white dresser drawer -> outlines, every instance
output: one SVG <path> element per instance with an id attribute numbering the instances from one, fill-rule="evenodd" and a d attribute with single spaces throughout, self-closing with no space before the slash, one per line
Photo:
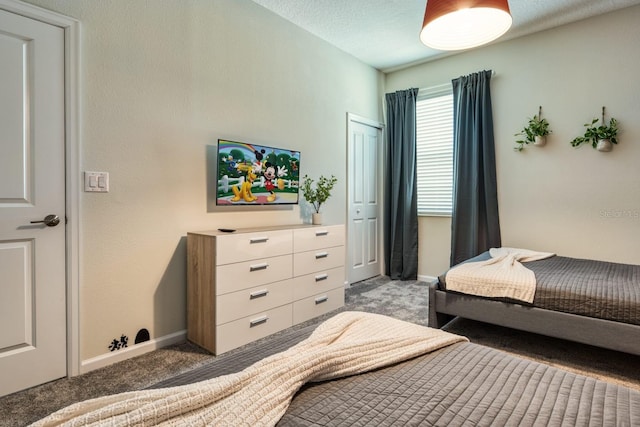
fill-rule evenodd
<path id="1" fill-rule="evenodd" d="M 288 254 L 292 252 L 293 245 L 292 240 L 293 236 L 291 230 L 278 230 L 276 231 L 270 231 L 221 235 L 216 237 L 216 265 L 221 265 L 274 256 Z"/>
<path id="2" fill-rule="evenodd" d="M 345 250 L 344 246 L 337 246 L 335 247 L 325 248 L 311 251 L 295 253 L 293 256 L 293 275 L 298 276 L 342 266 L 345 264 Z"/>
<path id="3" fill-rule="evenodd" d="M 339 287 L 344 289 L 345 271 L 342 265 L 341 267 L 314 273 L 303 276 L 297 277 L 294 279 L 293 290 L 293 299 L 298 300 L 309 297 L 313 295 L 331 290 Z"/>
<path id="4" fill-rule="evenodd" d="M 264 284 L 276 282 L 292 277 L 292 255 L 281 256 L 224 265 L 217 267 L 216 276 L 216 295 L 224 294 L 258 286 Z"/>
<path id="5" fill-rule="evenodd" d="M 287 304 L 290 304 L 293 300 L 293 279 L 289 279 L 281 282 L 272 283 L 242 290 L 218 296 L 216 300 L 216 325 L 222 324 L 263 311 Z"/>
<path id="6" fill-rule="evenodd" d="M 283 306 L 249 316 L 218 326 L 217 330 L 216 345 L 216 355 L 225 352 L 292 326 L 292 305 L 288 304 Z"/>
<path id="7" fill-rule="evenodd" d="M 296 229 L 293 231 L 294 235 L 293 240 L 293 252 L 301 252 L 324 248 L 336 246 L 344 246 L 345 235 L 344 225 L 334 225 L 332 226 L 319 226 L 306 228 Z"/>
<path id="8" fill-rule="evenodd" d="M 338 288 L 325 293 L 322 293 L 293 303 L 293 323 L 296 324 L 310 319 L 341 307 L 344 305 L 344 288 Z"/>

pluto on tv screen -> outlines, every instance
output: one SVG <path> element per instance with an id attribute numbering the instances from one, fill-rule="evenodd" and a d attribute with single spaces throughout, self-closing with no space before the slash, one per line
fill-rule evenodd
<path id="1" fill-rule="evenodd" d="M 297 204 L 299 200 L 299 182 L 300 152 L 292 150 L 219 139 L 217 149 L 217 189 L 216 206 L 251 205 L 276 205 Z"/>

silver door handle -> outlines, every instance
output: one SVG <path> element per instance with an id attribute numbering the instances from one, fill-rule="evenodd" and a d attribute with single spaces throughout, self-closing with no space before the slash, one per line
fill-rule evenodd
<path id="1" fill-rule="evenodd" d="M 53 227 L 59 224 L 60 220 L 58 216 L 56 215 L 51 214 L 46 216 L 43 220 L 34 221 L 30 221 L 31 224 L 42 223 L 44 223 L 46 226 Z"/>

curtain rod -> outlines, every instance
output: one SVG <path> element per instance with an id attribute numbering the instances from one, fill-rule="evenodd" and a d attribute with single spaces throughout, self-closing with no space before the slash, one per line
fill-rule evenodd
<path id="1" fill-rule="evenodd" d="M 421 88 L 417 89 L 420 91 L 431 90 L 437 90 L 440 88 L 445 88 L 443 87 L 448 86 L 452 83 L 449 82 L 448 83 L 444 83 L 436 85 L 426 88 Z M 495 71 L 491 70 L 491 76 L 494 77 L 498 74 Z"/>

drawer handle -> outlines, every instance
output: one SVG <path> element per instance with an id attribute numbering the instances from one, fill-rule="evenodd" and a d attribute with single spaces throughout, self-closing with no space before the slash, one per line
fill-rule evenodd
<path id="1" fill-rule="evenodd" d="M 329 231 L 327 230 L 319 230 L 315 232 L 316 237 L 317 236 L 325 236 L 329 234 Z"/>
<path id="2" fill-rule="evenodd" d="M 328 301 L 328 296 L 324 295 L 326 296 L 319 297 L 315 299 L 315 303 L 316 305 L 321 304 Z"/>
<path id="3" fill-rule="evenodd" d="M 250 265 L 250 272 L 258 271 L 267 269 L 268 265 L 267 263 L 264 263 L 260 264 Z"/>
<path id="4" fill-rule="evenodd" d="M 315 256 L 316 259 L 319 259 L 328 257 L 329 254 L 326 252 L 319 252 L 321 253 L 316 253 Z"/>
<path id="5" fill-rule="evenodd" d="M 317 282 L 322 281 L 328 279 L 328 274 L 324 273 L 326 274 L 316 275 L 315 277 L 315 281 Z"/>
<path id="6" fill-rule="evenodd" d="M 250 238 L 250 244 L 259 243 L 264 243 L 268 241 L 270 239 L 267 237 L 258 237 L 254 238 Z"/>
<path id="7" fill-rule="evenodd" d="M 262 290 L 254 292 L 250 294 L 250 298 L 251 300 L 267 296 L 269 291 L 265 289 L 266 290 Z"/>
<path id="8" fill-rule="evenodd" d="M 268 318 L 267 316 L 263 316 L 263 317 L 258 318 L 250 321 L 250 327 L 254 327 L 265 323 L 267 322 Z"/>

